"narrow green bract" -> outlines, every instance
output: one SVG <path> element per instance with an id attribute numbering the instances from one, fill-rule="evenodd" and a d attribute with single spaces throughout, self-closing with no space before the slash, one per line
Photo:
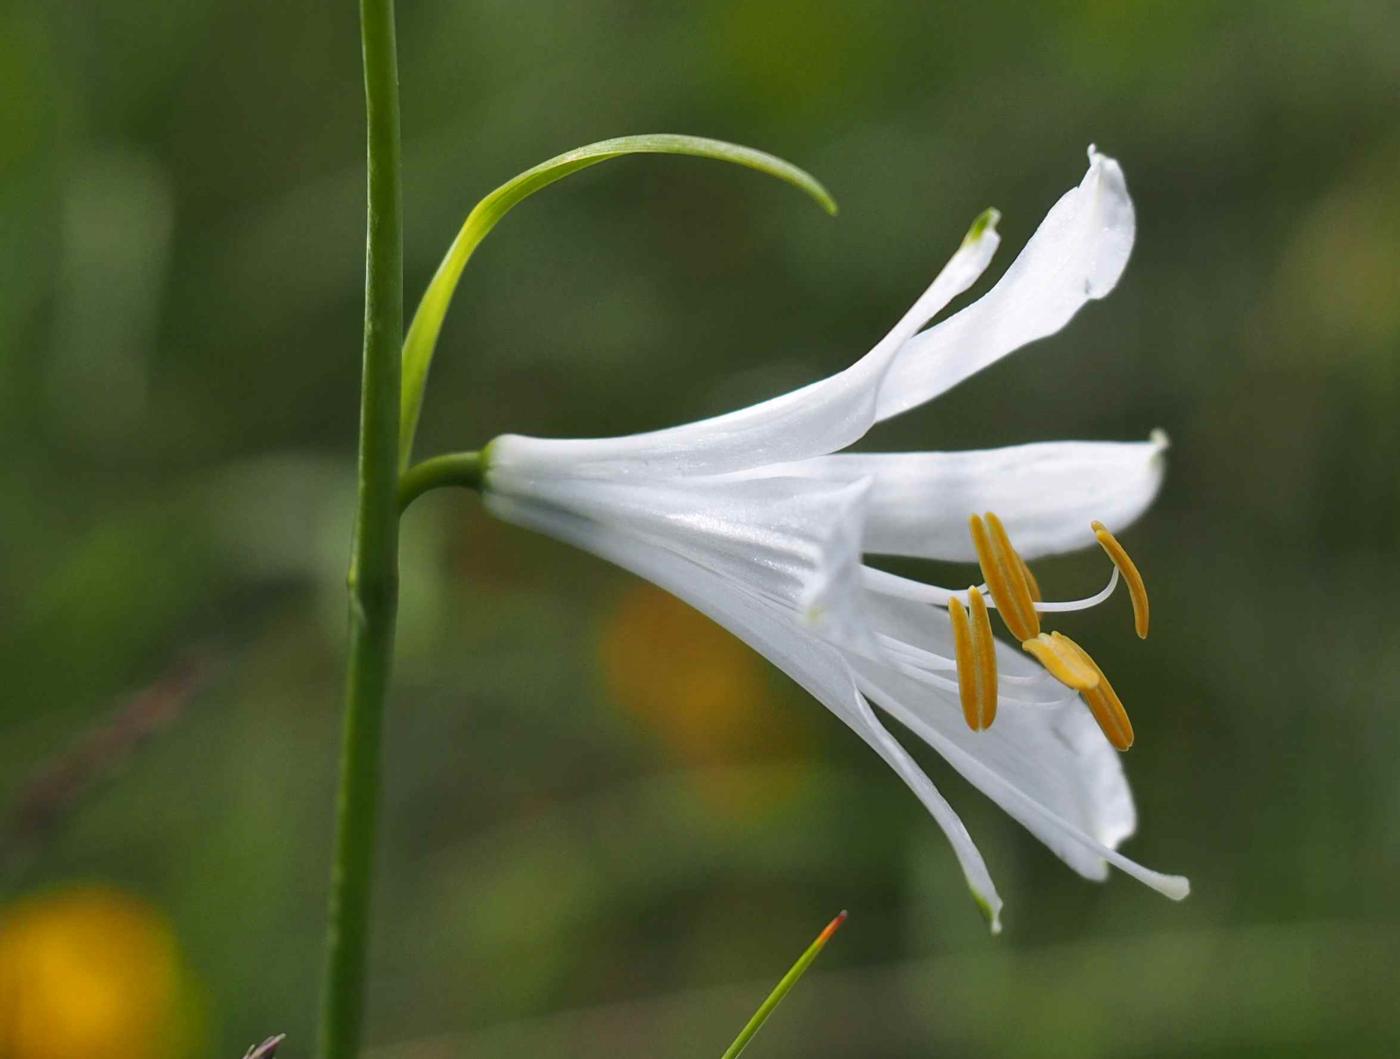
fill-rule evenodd
<path id="1" fill-rule="evenodd" d="M 674 134 L 648 134 L 605 140 L 567 152 L 527 170 L 490 193 L 472 209 L 428 287 L 416 311 L 403 347 L 399 463 L 401 469 L 409 465 L 427 377 L 445 314 L 466 263 L 478 245 L 511 208 L 539 190 L 575 172 L 604 161 L 633 154 L 675 154 L 714 159 L 739 165 L 773 176 L 807 193 L 830 214 L 836 214 L 836 203 L 822 185 L 806 171 L 765 152 L 717 140 Z"/>

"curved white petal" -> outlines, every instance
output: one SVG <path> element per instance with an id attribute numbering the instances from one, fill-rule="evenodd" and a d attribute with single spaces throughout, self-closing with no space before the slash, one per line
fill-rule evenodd
<path id="1" fill-rule="evenodd" d="M 565 473 L 580 477 L 652 477 L 685 474 L 719 474 L 836 451 L 861 438 L 873 423 L 882 381 L 893 360 L 914 333 L 982 274 L 1000 242 L 991 222 L 980 221 L 926 291 L 878 345 L 848 369 L 786 394 L 727 414 L 663 430 L 607 439 L 543 439 L 507 434 L 492 442 L 492 465 L 514 474 L 535 476 Z"/>
<path id="2" fill-rule="evenodd" d="M 500 473 L 493 475 L 491 495 L 508 495 L 557 507 L 648 540 L 712 572 L 728 577 L 795 612 L 821 606 L 812 591 L 813 583 L 835 567 L 850 548 L 858 558 L 864 502 L 869 482 L 830 483 L 800 478 L 611 480 L 556 478 L 524 480 Z"/>
<path id="3" fill-rule="evenodd" d="M 1133 242 L 1134 216 L 1121 170 L 1116 162 L 1091 150 L 1089 169 L 1080 184 L 1057 202 L 1011 267 L 990 292 L 967 308 L 920 334 L 914 332 L 981 276 L 999 240 L 991 224 L 980 221 L 921 298 L 878 345 L 848 369 L 800 389 L 738 411 L 681 426 L 618 438 L 567 440 L 504 435 L 493 443 L 492 463 L 521 474 L 622 477 L 685 474 L 718 474 L 833 452 L 859 440 L 874 422 L 921 404 L 1022 345 L 1061 329 L 1085 302 L 1106 295 L 1121 274 Z"/>
<path id="4" fill-rule="evenodd" d="M 798 601 L 798 613 L 801 620 L 829 640 L 854 647 L 868 655 L 879 656 L 881 652 L 864 612 L 865 595 L 862 544 L 866 507 L 871 479 L 859 479 L 849 486 L 848 506 L 828 528 L 814 568 L 809 574 Z"/>
<path id="5" fill-rule="evenodd" d="M 1087 301 L 1104 297 L 1114 286 L 1124 269 L 1134 241 L 1135 215 L 1119 163 L 1090 148 L 1090 166 L 1082 182 L 1059 200 L 997 285 L 978 301 L 912 339 L 898 354 L 881 384 L 876 420 L 882 420 L 924 403 L 1020 347 L 1060 330 Z"/>
<path id="6" fill-rule="evenodd" d="M 970 562 L 976 559 L 968 528 L 968 515 L 992 511 L 1002 519 L 1018 551 L 1027 559 L 1094 545 L 1090 521 L 1097 518 L 1116 532 L 1126 527 L 1144 512 L 1159 491 L 1165 467 L 1166 436 L 1159 432 L 1146 442 L 1046 442 L 987 450 L 941 453 L 838 453 L 766 469 L 764 473 L 805 477 L 835 483 L 874 479 L 867 499 L 865 552 Z"/>
<path id="7" fill-rule="evenodd" d="M 1188 879 L 1152 871 L 1117 852 L 1115 846 L 1133 832 L 1136 824 L 1135 812 L 1117 755 L 1105 741 L 1082 706 L 1076 703 L 1059 710 L 1010 709 L 999 712 L 996 724 L 985 732 L 971 733 L 948 711 L 919 708 L 919 688 L 897 673 L 858 660 L 853 663 L 861 690 L 936 749 L 953 767 L 1035 835 L 1071 867 L 1089 879 L 1103 879 L 1109 863 L 1173 900 L 1183 899 L 1190 891 Z"/>
<path id="8" fill-rule="evenodd" d="M 799 629 L 792 614 L 680 556 L 624 532 L 604 527 L 578 515 L 545 505 L 499 495 L 487 495 L 487 504 L 498 517 L 560 539 L 655 582 L 746 641 L 837 715 L 885 760 L 914 792 L 948 837 L 973 895 L 997 932 L 1002 903 L 982 858 L 961 820 L 920 768 L 880 722 L 859 689 L 840 652 Z"/>

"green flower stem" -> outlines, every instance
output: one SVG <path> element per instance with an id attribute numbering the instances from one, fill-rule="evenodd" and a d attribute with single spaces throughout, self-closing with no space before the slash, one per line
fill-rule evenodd
<path id="1" fill-rule="evenodd" d="M 480 452 L 467 452 L 442 455 L 425 460 L 404 471 L 400 479 L 398 495 L 400 511 L 405 510 L 419 495 L 436 488 L 455 486 L 479 490 L 482 486 L 482 480 L 485 468 L 484 454 Z"/>
<path id="2" fill-rule="evenodd" d="M 368 200 L 365 313 L 358 468 L 358 498 L 349 581 L 350 646 L 342 747 L 335 858 L 333 863 L 319 1056 L 323 1059 L 352 1059 L 358 1053 L 361 1033 L 368 926 L 378 804 L 382 713 L 392 665 L 398 590 L 398 444 L 403 310 L 399 100 L 393 0 L 361 0 L 360 12 L 367 113 Z"/>

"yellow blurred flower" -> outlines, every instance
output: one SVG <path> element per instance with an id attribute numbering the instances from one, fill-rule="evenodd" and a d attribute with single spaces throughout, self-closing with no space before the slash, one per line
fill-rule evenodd
<path id="1" fill-rule="evenodd" d="M 4 1059 L 165 1059 L 179 1048 L 181 975 L 178 947 L 168 922 L 156 909 L 132 895 L 101 886 L 82 886 L 29 897 L 0 910 L 0 1056 Z"/>
<path id="2" fill-rule="evenodd" d="M 613 700 L 652 730 L 673 757 L 695 771 L 696 783 L 712 808 L 743 815 L 792 793 L 794 769 L 753 770 L 726 767 L 757 759 L 790 759 L 801 751 L 806 729 L 783 712 L 775 699 L 773 680 L 763 660 L 734 636 L 675 597 L 647 582 L 633 583 L 605 617 L 599 650 L 605 686 Z"/>

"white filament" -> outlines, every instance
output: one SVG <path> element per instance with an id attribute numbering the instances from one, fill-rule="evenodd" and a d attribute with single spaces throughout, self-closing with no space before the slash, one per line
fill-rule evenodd
<path id="1" fill-rule="evenodd" d="M 863 583 L 866 588 L 883 595 L 946 608 L 950 600 L 954 598 L 967 605 L 966 592 L 920 582 L 868 566 L 863 565 L 861 569 Z M 1042 613 L 1072 612 L 1091 608 L 1107 600 L 1116 588 L 1121 577 L 1115 566 L 1105 587 L 1091 596 L 1069 601 L 1036 602 L 1033 609 Z M 996 609 L 995 602 L 988 597 L 986 604 L 989 609 Z M 977 587 L 986 596 L 986 584 Z"/>

